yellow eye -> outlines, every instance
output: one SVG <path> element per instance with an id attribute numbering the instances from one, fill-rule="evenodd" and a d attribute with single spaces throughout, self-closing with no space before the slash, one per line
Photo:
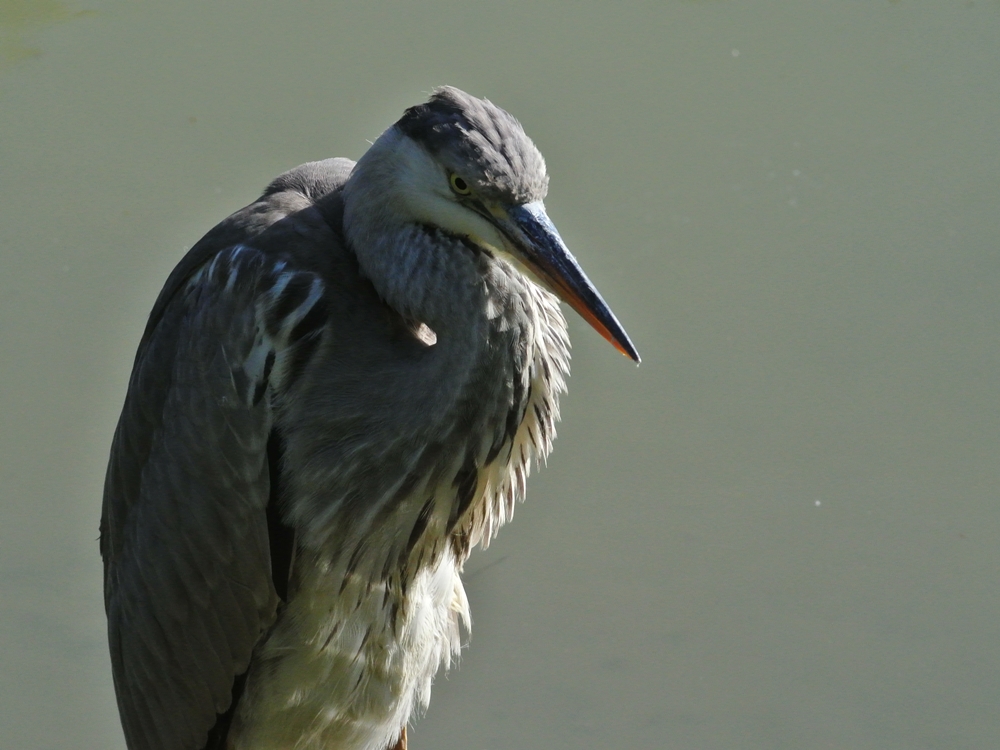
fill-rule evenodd
<path id="1" fill-rule="evenodd" d="M 449 177 L 450 187 L 457 195 L 466 196 L 472 193 L 471 188 L 463 178 L 452 172 Z"/>

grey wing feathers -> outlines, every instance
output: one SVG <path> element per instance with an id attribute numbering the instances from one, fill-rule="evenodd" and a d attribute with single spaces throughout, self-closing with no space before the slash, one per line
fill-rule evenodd
<path id="1" fill-rule="evenodd" d="M 101 547 L 105 562 L 105 598 L 115 685 L 127 744 L 133 750 L 196 750 L 204 745 L 208 731 L 229 705 L 234 678 L 247 669 L 254 646 L 273 620 L 278 602 L 273 583 L 265 512 L 270 492 L 267 443 L 272 424 L 271 399 L 263 397 L 273 379 L 275 362 L 288 357 L 289 334 L 315 306 L 323 287 L 312 273 L 291 271 L 251 248 L 236 246 L 218 254 L 173 292 L 137 355 L 126 403 L 113 442 L 105 489 Z M 281 320 L 273 319 L 280 306 Z"/>

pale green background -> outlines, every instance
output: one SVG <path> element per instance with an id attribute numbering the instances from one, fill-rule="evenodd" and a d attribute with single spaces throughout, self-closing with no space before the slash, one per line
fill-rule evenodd
<path id="1" fill-rule="evenodd" d="M 551 217 L 633 337 L 645 360 L 638 371 L 574 317 L 574 372 L 554 457 L 490 552 L 473 556 L 467 577 L 476 628 L 460 669 L 438 682 L 429 715 L 412 730 L 414 750 L 746 749 L 954 750 L 1000 747 L 1000 251 L 1000 2 L 992 1 L 582 2 L 356 2 L 0 0 L 0 376 L 3 420 L 0 525 L 0 748 L 123 749 L 106 653 L 97 530 L 104 462 L 144 317 L 172 264 L 216 221 L 253 198 L 272 176 L 300 162 L 334 155 L 353 156 L 435 85 L 450 83 L 491 99 L 518 115 L 549 161 Z"/>

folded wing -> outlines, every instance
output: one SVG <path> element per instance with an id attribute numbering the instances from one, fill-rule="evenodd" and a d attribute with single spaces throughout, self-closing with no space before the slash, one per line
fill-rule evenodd
<path id="1" fill-rule="evenodd" d="M 267 449 L 273 421 L 271 393 L 281 375 L 321 333 L 316 326 L 323 290 L 319 279 L 311 273 L 295 271 L 249 247 L 237 246 L 218 252 L 160 302 L 136 358 L 125 406 L 114 438 L 104 494 L 101 547 L 105 563 L 105 596 L 115 686 L 127 743 L 132 750 L 195 750 L 204 747 L 209 730 L 231 702 L 235 678 L 246 671 L 255 645 L 273 621 L 279 601 L 273 584 L 266 512 L 271 490 Z"/>

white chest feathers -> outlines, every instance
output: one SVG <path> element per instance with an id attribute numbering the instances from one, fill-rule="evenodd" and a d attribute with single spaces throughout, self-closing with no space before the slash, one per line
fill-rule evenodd
<path id="1" fill-rule="evenodd" d="M 382 586 L 348 582 L 342 589 L 343 577 L 331 575 L 329 564 L 304 565 L 306 576 L 265 642 L 258 649 L 229 736 L 230 748 L 239 750 L 384 750 L 396 739 L 415 708 L 428 705 L 433 677 L 441 665 L 448 667 L 460 648 L 460 624 L 469 625 L 468 603 L 453 553 L 444 551 L 436 564 L 416 573 L 407 592 L 405 608 Z"/>

